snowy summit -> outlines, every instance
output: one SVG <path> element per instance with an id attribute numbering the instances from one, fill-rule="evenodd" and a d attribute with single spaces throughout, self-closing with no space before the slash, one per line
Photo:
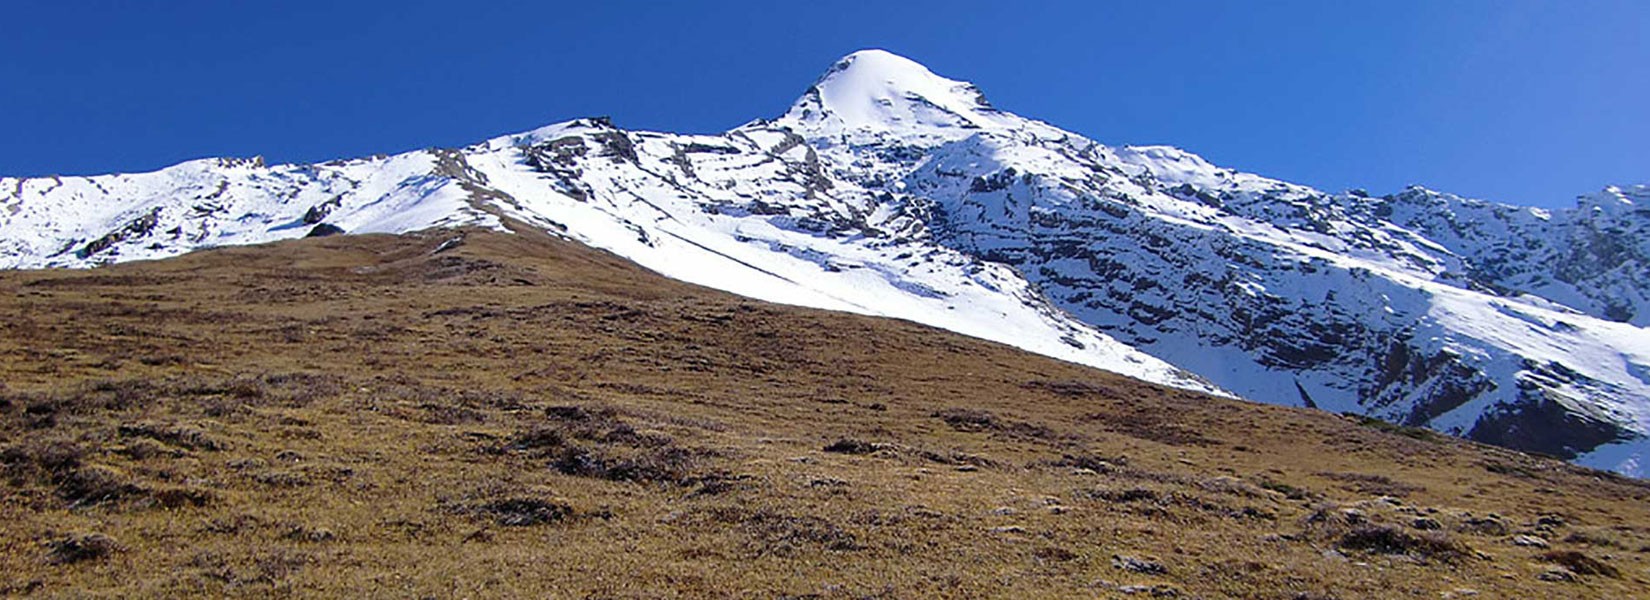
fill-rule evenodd
<path id="1" fill-rule="evenodd" d="M 833 65 L 780 120 L 795 125 L 795 129 L 819 135 L 842 134 L 879 134 L 886 133 L 930 135 L 943 139 L 966 137 L 971 129 L 1011 127 L 1014 123 L 990 106 L 980 91 L 970 83 L 950 80 L 934 74 L 921 64 L 883 50 L 863 50 L 846 56 Z"/>

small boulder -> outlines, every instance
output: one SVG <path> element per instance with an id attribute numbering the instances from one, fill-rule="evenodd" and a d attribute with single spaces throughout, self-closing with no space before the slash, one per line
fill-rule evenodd
<path id="1" fill-rule="evenodd" d="M 345 230 L 338 226 L 327 223 L 319 223 L 307 233 L 305 237 L 311 238 L 320 237 L 324 237 L 346 233 Z"/>
<path id="2" fill-rule="evenodd" d="M 1178 598 L 1182 597 L 1182 593 L 1176 588 L 1168 585 L 1160 584 L 1153 585 L 1135 584 L 1130 585 L 1124 585 L 1116 588 L 1118 592 L 1129 595 L 1144 595 L 1153 598 Z"/>
<path id="3" fill-rule="evenodd" d="M 1494 536 L 1505 535 L 1510 529 L 1506 522 L 1496 515 L 1492 514 L 1485 517 L 1478 517 L 1466 516 L 1462 521 L 1462 529 L 1467 532 Z"/>
<path id="4" fill-rule="evenodd" d="M 1552 567 L 1537 575 L 1537 578 L 1543 581 L 1554 582 L 1572 582 L 1576 581 L 1576 575 L 1568 569 L 1561 567 Z"/>
<path id="5" fill-rule="evenodd" d="M 1153 560 L 1125 555 L 1113 555 L 1113 567 L 1134 573 L 1162 575 L 1168 572 L 1167 568 L 1160 563 Z"/>
<path id="6" fill-rule="evenodd" d="M 849 438 L 842 438 L 822 448 L 826 452 L 856 455 L 864 455 L 873 453 L 879 450 L 879 445 L 870 442 Z"/>

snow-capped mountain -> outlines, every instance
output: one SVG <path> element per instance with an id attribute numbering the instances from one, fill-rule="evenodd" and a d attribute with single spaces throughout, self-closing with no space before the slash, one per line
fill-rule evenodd
<path id="1" fill-rule="evenodd" d="M 1414 188 L 1378 199 L 1359 192 L 1336 194 L 1216 167 L 1194 155 L 1169 147 L 1112 147 L 992 107 L 972 84 L 946 79 L 905 58 L 870 49 L 841 59 L 783 115 L 712 136 L 625 131 L 602 119 L 581 119 L 454 149 L 306 165 L 266 165 L 260 160 L 204 160 L 139 175 L 0 179 L 0 267 L 85 266 L 174 255 L 193 249 L 332 233 L 399 232 L 439 226 L 536 227 L 617 253 L 669 276 L 765 300 L 908 319 L 1169 385 L 1236 394 L 1261 401 L 1358 412 L 1640 475 L 1650 424 L 1650 187 L 1609 188 L 1565 212 L 1511 207 Z"/>

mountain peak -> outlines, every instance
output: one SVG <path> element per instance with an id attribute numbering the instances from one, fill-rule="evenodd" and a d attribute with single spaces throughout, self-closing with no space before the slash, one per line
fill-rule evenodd
<path id="1" fill-rule="evenodd" d="M 1004 126 L 1004 116 L 990 105 L 974 84 L 940 77 L 918 62 L 881 49 L 867 49 L 852 53 L 840 59 L 797 101 L 780 121 L 817 137 L 853 133 L 898 132 L 945 138 L 964 137 L 968 130 Z"/>
<path id="2" fill-rule="evenodd" d="M 849 54 L 839 59 L 819 80 L 819 84 L 835 81 L 879 82 L 896 87 L 920 87 L 934 81 L 950 85 L 959 83 L 936 75 L 925 66 L 906 57 L 882 49 L 864 49 Z"/>

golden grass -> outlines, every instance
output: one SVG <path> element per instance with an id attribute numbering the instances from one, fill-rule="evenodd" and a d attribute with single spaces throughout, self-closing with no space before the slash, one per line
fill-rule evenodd
<path id="1" fill-rule="evenodd" d="M 1629 597 L 1647 595 L 1650 489 L 1640 482 L 1453 439 L 1399 435 L 1351 418 L 1174 391 L 904 322 L 769 305 L 662 279 L 604 253 L 539 236 L 465 231 L 462 246 L 432 254 L 454 232 L 328 238 L 207 252 L 98 270 L 0 273 L 0 468 L 0 591 L 11 595 L 673 598 L 1150 597 L 1260 598 Z M 1549 548 L 1514 545 L 1517 535 L 1540 537 Z"/>

